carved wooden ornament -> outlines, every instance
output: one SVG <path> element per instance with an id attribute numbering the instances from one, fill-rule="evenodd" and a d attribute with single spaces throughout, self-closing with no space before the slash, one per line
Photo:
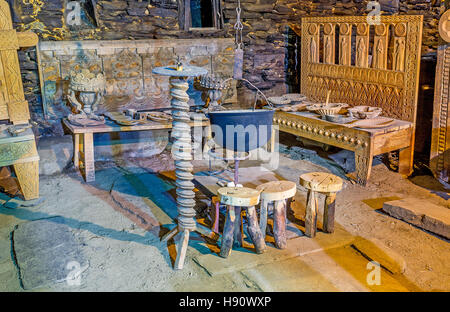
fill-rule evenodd
<path id="1" fill-rule="evenodd" d="M 438 47 L 438 59 L 436 69 L 435 89 L 433 113 L 433 122 L 432 137 L 430 157 L 430 167 L 435 177 L 447 183 L 450 182 L 450 107 L 449 99 L 450 93 L 450 44 L 446 44 Z M 442 15 L 439 26 L 441 36 L 445 41 L 450 42 L 450 9 Z"/>
<path id="2" fill-rule="evenodd" d="M 423 16 L 398 15 L 400 16 L 382 16 L 380 25 L 369 25 L 365 16 L 308 17 L 302 19 L 302 37 L 301 92 L 313 100 L 318 101 L 325 101 L 328 90 L 331 90 L 330 101 L 338 103 L 344 102 L 353 106 L 364 105 L 382 107 L 385 116 L 415 123 L 416 119 L 420 54 L 422 35 Z M 317 46 L 323 46 L 323 57 L 318 52 Z M 355 27 L 356 31 L 354 45 L 351 38 Z M 370 42 L 370 33 L 374 33 L 372 42 Z M 319 34 L 323 31 L 323 39 Z M 335 35 L 340 37 L 335 41 Z M 318 41 L 323 40 L 323 45 Z M 338 56 L 336 61 L 335 52 Z"/>
<path id="3" fill-rule="evenodd" d="M 37 35 L 31 32 L 23 33 L 18 33 L 13 29 L 9 6 L 6 1 L 0 0 L 0 119 L 8 119 L 14 124 L 19 124 L 28 123 L 30 118 L 28 104 L 24 97 L 22 81 L 17 53 L 17 50 L 21 47 L 28 47 L 36 45 L 38 41 Z"/>

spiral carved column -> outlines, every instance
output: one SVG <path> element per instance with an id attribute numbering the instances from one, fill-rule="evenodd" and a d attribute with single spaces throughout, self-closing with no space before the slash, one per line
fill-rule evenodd
<path id="1" fill-rule="evenodd" d="M 207 74 L 207 70 L 199 67 L 191 66 L 185 66 L 180 71 L 170 67 L 158 67 L 153 69 L 152 73 L 166 76 L 170 76 L 170 88 L 173 123 L 172 121 L 172 137 L 174 140 L 172 147 L 172 156 L 175 161 L 176 186 L 178 219 L 178 226 L 165 235 L 163 239 L 167 241 L 180 232 L 181 236 L 177 252 L 177 257 L 175 261 L 175 269 L 183 269 L 184 262 L 189 241 L 190 232 L 195 231 L 212 238 L 215 238 L 214 233 L 210 230 L 198 224 L 195 219 L 195 197 L 193 180 L 192 149 L 192 142 L 190 121 L 189 108 L 188 102 L 189 98 L 187 91 L 189 87 L 187 80 L 188 77 L 197 77 Z"/>
<path id="2" fill-rule="evenodd" d="M 182 78 L 171 77 L 170 81 L 171 87 L 170 93 L 172 97 L 171 103 L 173 111 L 172 112 L 173 119 L 172 128 L 172 136 L 175 140 L 172 146 L 172 155 L 175 161 L 176 186 L 177 202 L 177 208 L 179 213 L 178 222 L 178 227 L 181 232 L 185 230 L 192 231 L 196 229 L 195 214 L 194 205 L 195 207 L 195 197 L 192 171 L 193 167 L 191 163 L 192 159 L 192 150 L 190 122 L 189 109 L 188 101 L 189 97 L 187 93 L 189 86 L 186 80 Z"/>

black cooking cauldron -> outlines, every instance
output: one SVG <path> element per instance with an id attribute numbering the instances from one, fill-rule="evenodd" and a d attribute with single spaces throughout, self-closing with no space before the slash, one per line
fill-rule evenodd
<path id="1" fill-rule="evenodd" d="M 248 152 L 263 146 L 271 139 L 272 133 L 272 126 L 274 111 L 266 109 L 258 109 L 254 110 L 251 109 L 247 110 L 234 110 L 209 112 L 208 116 L 210 120 L 212 131 L 214 141 L 222 147 L 237 152 Z"/>

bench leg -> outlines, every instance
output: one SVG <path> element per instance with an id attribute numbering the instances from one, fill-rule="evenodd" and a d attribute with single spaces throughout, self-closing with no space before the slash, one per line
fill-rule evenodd
<path id="1" fill-rule="evenodd" d="M 236 221 L 235 208 L 232 206 L 227 206 L 227 212 L 225 224 L 223 232 L 222 241 L 220 252 L 220 256 L 224 258 L 227 258 L 230 254 L 232 250 L 233 243 L 234 237 L 234 229 Z"/>
<path id="2" fill-rule="evenodd" d="M 324 232 L 329 233 L 333 233 L 334 231 L 335 206 L 336 194 L 337 193 L 330 193 L 326 195 L 323 222 Z"/>
<path id="3" fill-rule="evenodd" d="M 407 176 L 411 175 L 413 171 L 413 167 L 414 145 L 414 135 L 412 135 L 410 146 L 399 151 L 399 166 L 398 170 L 400 174 Z"/>
<path id="4" fill-rule="evenodd" d="M 264 237 L 266 236 L 267 225 L 268 211 L 268 202 L 264 200 L 261 200 L 260 205 L 260 215 L 259 224 L 261 232 Z"/>
<path id="5" fill-rule="evenodd" d="M 85 181 L 89 183 L 95 181 L 95 174 L 94 155 L 94 151 L 93 134 L 91 133 L 86 133 L 82 136 L 84 137 L 83 142 L 83 157 Z"/>
<path id="6" fill-rule="evenodd" d="M 39 161 L 32 161 L 34 162 L 21 163 L 13 165 L 21 190 L 25 200 L 30 200 L 34 199 L 39 198 Z"/>
<path id="7" fill-rule="evenodd" d="M 256 253 L 260 254 L 264 252 L 266 249 L 266 245 L 264 239 L 265 238 L 261 232 L 261 231 L 258 225 L 258 222 L 256 214 L 256 210 L 254 206 L 247 208 L 248 230 L 251 239 L 255 247 Z"/>
<path id="8" fill-rule="evenodd" d="M 280 249 L 284 249 L 287 247 L 286 228 L 286 205 L 285 200 L 277 200 L 274 204 L 274 216 L 273 214 L 274 222 L 274 235 L 276 247 Z"/>
<path id="9" fill-rule="evenodd" d="M 307 198 L 306 214 L 305 219 L 305 234 L 309 237 L 315 237 L 316 233 L 317 221 L 318 203 L 317 196 L 316 192 L 309 190 L 308 189 Z"/>
<path id="10" fill-rule="evenodd" d="M 373 155 L 371 152 L 363 151 L 356 151 L 355 154 L 355 161 L 356 171 L 357 183 L 363 185 L 364 187 L 367 183 L 370 177 L 372 167 Z"/>

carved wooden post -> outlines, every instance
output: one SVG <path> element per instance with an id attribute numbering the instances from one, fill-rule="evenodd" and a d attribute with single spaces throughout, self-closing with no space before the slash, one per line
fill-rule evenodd
<path id="1" fill-rule="evenodd" d="M 18 33 L 13 29 L 9 6 L 4 0 L 0 0 L 0 119 L 8 119 L 14 124 L 25 124 L 29 122 L 30 117 L 28 103 L 24 97 L 22 81 L 17 53 L 17 50 L 21 47 L 28 47 L 35 46 L 38 42 L 38 38 L 36 34 L 29 32 Z"/>
<path id="2" fill-rule="evenodd" d="M 436 70 L 436 77 L 433 116 L 433 123 L 430 159 L 430 167 L 435 177 L 447 183 L 450 183 L 450 90 L 449 86 L 450 82 L 450 9 L 442 15 L 439 26 L 440 35 L 443 40 L 438 49 L 438 58 Z"/>
<path id="3" fill-rule="evenodd" d="M 360 23 L 357 27 L 356 42 L 356 58 L 355 65 L 359 67 L 367 68 L 368 67 L 368 63 L 369 41 L 369 25 L 364 23 Z"/>
<path id="4" fill-rule="evenodd" d="M 0 0 L 0 120 L 8 120 L 15 125 L 28 124 L 30 117 L 28 103 L 25 99 L 23 88 L 17 51 L 21 47 L 29 47 L 34 46 L 38 43 L 38 39 L 37 35 L 31 32 L 18 33 L 13 29 L 9 5 L 6 1 Z M 30 129 L 14 137 L 3 137 L 0 141 L 0 166 L 6 166 L 13 165 L 23 195 L 26 200 L 34 199 L 39 197 L 39 156 L 37 152 L 34 136 Z"/>
<path id="5" fill-rule="evenodd" d="M 351 42 L 352 32 L 351 25 L 347 23 L 341 23 L 343 24 L 339 24 L 340 29 L 339 44 L 339 64 L 348 66 L 351 65 L 351 48 L 352 50 Z"/>
<path id="6" fill-rule="evenodd" d="M 182 269 L 183 267 L 189 240 L 189 233 L 192 231 L 201 231 L 202 234 L 209 236 L 213 235 L 211 231 L 202 228 L 195 222 L 195 209 L 194 211 L 195 201 L 194 184 L 192 183 L 193 175 L 192 176 L 193 167 L 191 163 L 192 157 L 192 142 L 190 125 L 189 106 L 188 104 L 189 98 L 187 91 L 189 87 L 187 80 L 190 77 L 196 77 L 207 74 L 207 70 L 199 67 L 189 66 L 184 66 L 182 70 L 178 70 L 170 67 L 158 67 L 153 69 L 153 73 L 166 76 L 170 76 L 170 83 L 171 87 L 170 92 L 172 98 L 171 102 L 173 119 L 172 136 L 175 140 L 172 149 L 172 155 L 175 161 L 176 186 L 178 218 L 178 226 L 166 235 L 163 239 L 168 240 L 180 232 L 182 237 L 178 249 L 177 257 L 175 263 L 175 269 Z"/>
<path id="7" fill-rule="evenodd" d="M 334 64 L 335 62 L 335 27 L 332 23 L 328 23 L 324 25 L 324 63 L 327 64 Z"/>

